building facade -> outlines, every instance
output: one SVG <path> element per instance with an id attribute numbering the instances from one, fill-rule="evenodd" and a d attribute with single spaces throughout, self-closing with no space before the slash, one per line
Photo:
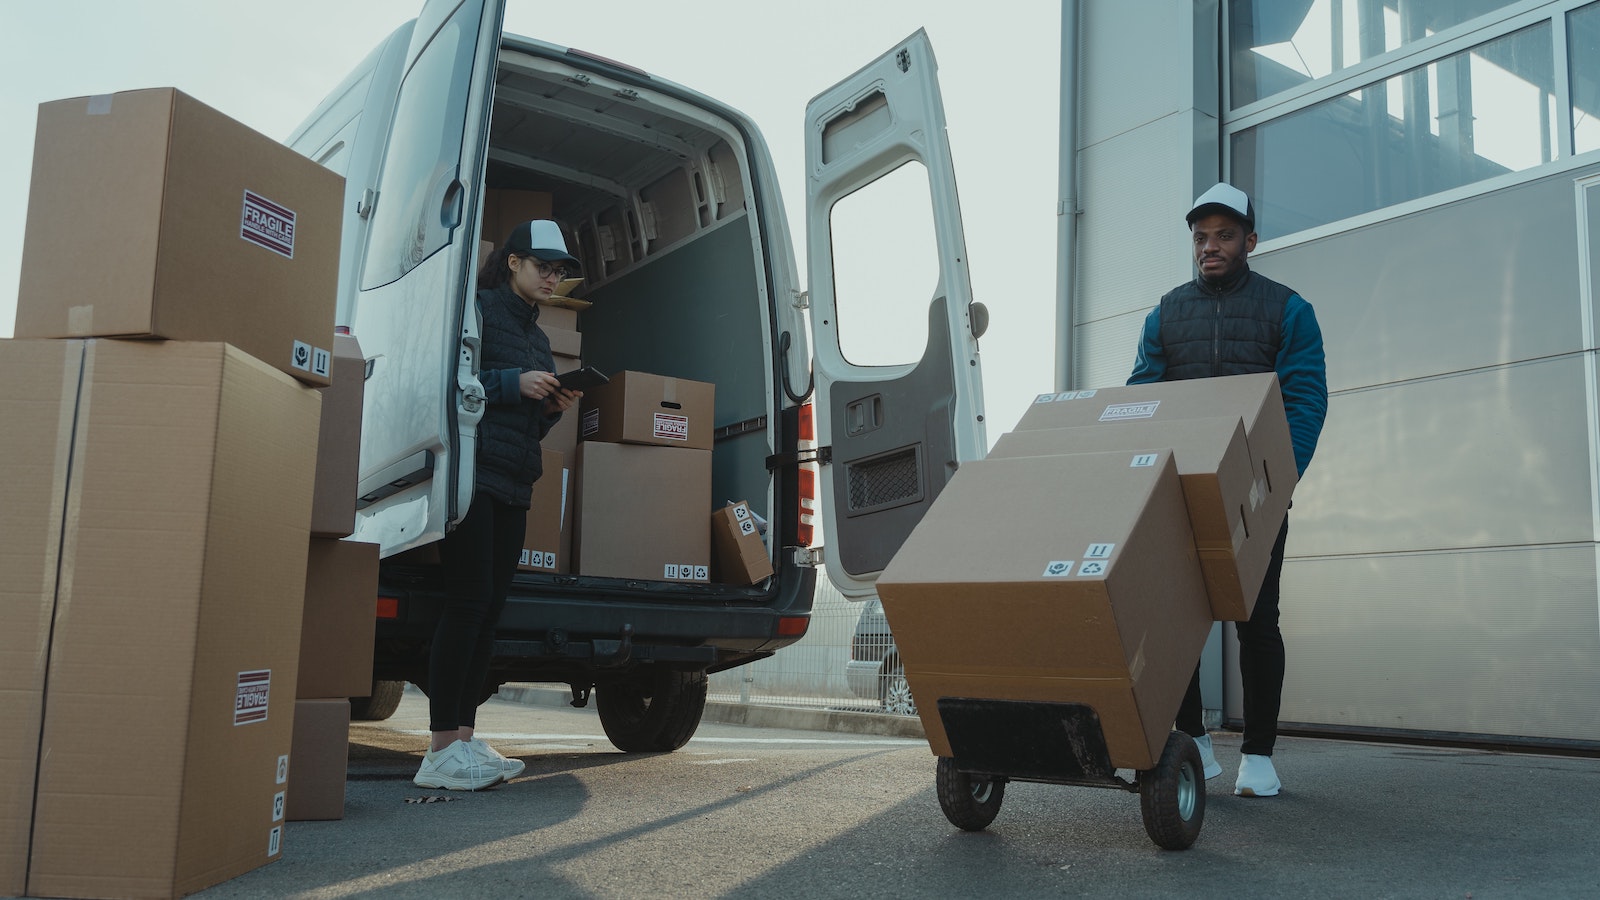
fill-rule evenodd
<path id="1" fill-rule="evenodd" d="M 1281 719 L 1313 728 L 1460 736 L 1548 744 L 1600 745 L 1600 396 L 1597 390 L 1595 304 L 1600 295 L 1600 2 L 1583 0 L 1081 0 L 1065 54 L 1063 114 L 1072 116 L 1073 233 L 1063 277 L 1061 380 L 1065 389 L 1121 384 L 1130 372 L 1140 324 L 1162 293 L 1193 275 L 1183 217 L 1191 199 L 1222 178 L 1251 193 L 1258 211 L 1255 269 L 1298 290 L 1317 310 L 1327 350 L 1331 410 L 1315 460 L 1297 489 L 1283 579 L 1283 619 L 1290 660 Z M 1225 718 L 1239 717 L 1238 691 L 1223 690 Z"/>

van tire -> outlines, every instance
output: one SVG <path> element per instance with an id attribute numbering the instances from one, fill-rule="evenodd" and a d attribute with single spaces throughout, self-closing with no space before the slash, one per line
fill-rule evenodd
<path id="1" fill-rule="evenodd" d="M 675 751 L 688 742 L 697 729 L 705 708 L 708 682 L 705 672 L 664 669 L 648 669 L 626 679 L 598 684 L 595 691 L 596 706 L 603 729 L 611 743 L 625 753 Z"/>
<path id="2" fill-rule="evenodd" d="M 389 718 L 397 709 L 402 697 L 406 681 L 381 681 L 375 680 L 372 684 L 370 697 L 350 698 L 351 710 L 351 719 L 357 721 L 380 721 Z"/>

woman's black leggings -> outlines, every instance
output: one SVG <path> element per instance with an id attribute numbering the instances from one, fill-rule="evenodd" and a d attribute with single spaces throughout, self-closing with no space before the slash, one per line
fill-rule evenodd
<path id="1" fill-rule="evenodd" d="M 449 587 L 447 603 L 436 626 L 431 649 L 427 691 L 430 703 L 430 731 L 439 732 L 475 726 L 475 710 L 482 701 L 490 664 L 495 626 L 505 605 L 511 579 L 515 573 L 525 536 L 527 509 L 509 506 L 481 492 L 475 495 L 467 515 L 441 543 L 441 559 Z"/>

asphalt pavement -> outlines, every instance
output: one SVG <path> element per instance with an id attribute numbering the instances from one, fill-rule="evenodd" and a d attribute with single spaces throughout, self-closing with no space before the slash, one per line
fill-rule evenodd
<path id="1" fill-rule="evenodd" d="M 353 725 L 345 819 L 289 824 L 281 860 L 201 893 L 205 898 L 486 897 L 614 898 L 643 897 L 844 897 L 1369 898 L 1535 898 L 1600 896 L 1600 856 L 1594 839 L 1600 760 L 1293 737 L 1281 739 L 1277 761 L 1286 788 L 1276 799 L 1232 797 L 1239 737 L 1223 731 L 1214 738 L 1226 774 L 1209 782 L 1204 828 L 1192 849 L 1160 851 L 1144 833 L 1137 796 L 1122 791 L 1013 782 L 996 821 L 984 832 L 964 833 L 946 822 L 934 793 L 934 761 L 921 737 L 906 736 L 907 721 L 858 713 L 711 705 L 695 739 L 674 754 L 620 754 L 605 740 L 594 711 L 567 709 L 563 691 L 527 688 L 506 691 L 480 712 L 479 733 L 529 768 L 511 783 L 475 795 L 421 790 L 410 784 L 426 737 L 426 700 L 410 693 L 392 720 Z"/>

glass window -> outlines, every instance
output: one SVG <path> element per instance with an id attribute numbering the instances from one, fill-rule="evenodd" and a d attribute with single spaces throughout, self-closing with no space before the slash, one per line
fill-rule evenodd
<path id="1" fill-rule="evenodd" d="M 914 363 L 922 359 L 928 338 L 929 307 L 939 286 L 939 266 L 927 169 L 921 162 L 911 161 L 836 202 L 830 214 L 837 330 L 841 353 L 850 363 L 863 366 Z"/>
<path id="2" fill-rule="evenodd" d="M 449 242 L 451 230 L 460 223 L 461 190 L 454 183 L 459 164 L 476 32 L 462 27 L 458 17 L 443 27 L 413 64 L 400 87 L 368 238 L 368 248 L 361 285 L 365 291 L 395 281 Z"/>
<path id="3" fill-rule="evenodd" d="M 1257 198 L 1257 231 L 1264 240 L 1545 163 L 1555 158 L 1557 139 L 1551 27 L 1547 21 L 1233 135 L 1231 167 L 1234 182 Z"/>
<path id="4" fill-rule="evenodd" d="M 1572 11 L 1568 17 L 1568 53 L 1571 90 L 1574 147 L 1577 154 L 1600 149 L 1600 2 Z"/>
<path id="5" fill-rule="evenodd" d="M 1513 0 L 1231 0 L 1229 7 L 1229 34 L 1232 105 L 1237 108 L 1333 73 L 1511 4 Z"/>

